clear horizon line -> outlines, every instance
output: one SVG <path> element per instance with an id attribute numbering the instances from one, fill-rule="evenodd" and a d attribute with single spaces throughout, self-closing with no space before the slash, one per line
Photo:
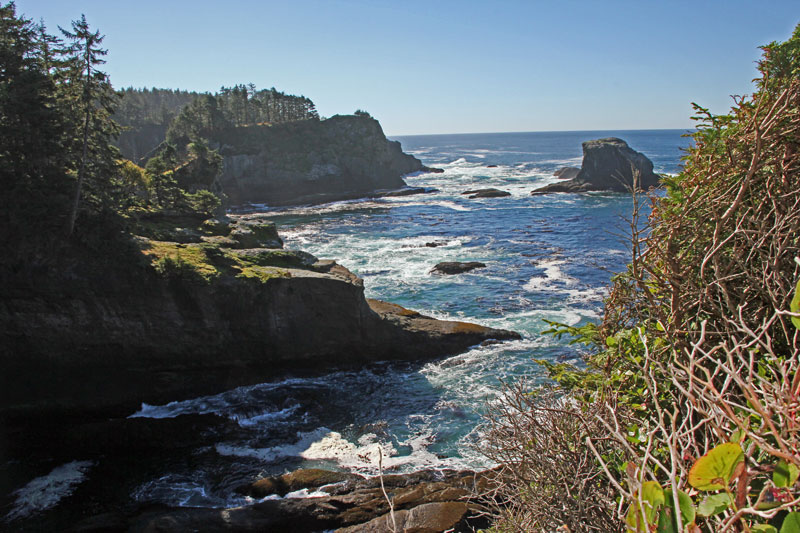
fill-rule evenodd
<path id="1" fill-rule="evenodd" d="M 610 128 L 608 129 L 552 130 L 526 130 L 504 131 L 465 132 L 426 133 L 416 134 L 386 134 L 386 137 L 417 137 L 430 136 L 453 135 L 482 135 L 493 134 L 516 133 L 582 133 L 605 132 L 622 132 L 653 131 L 685 131 L 689 133 L 697 131 L 697 128 Z"/>

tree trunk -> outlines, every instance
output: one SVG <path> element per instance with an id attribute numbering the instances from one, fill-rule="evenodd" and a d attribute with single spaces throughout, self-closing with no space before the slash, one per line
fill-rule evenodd
<path id="1" fill-rule="evenodd" d="M 88 136 L 91 110 L 89 98 L 89 85 L 91 82 L 91 67 L 89 51 L 91 43 L 87 43 L 86 62 L 87 75 L 86 86 L 84 90 L 86 111 L 85 116 L 83 136 L 83 147 L 81 160 L 73 203 L 68 221 L 67 230 L 67 237 L 71 236 L 73 232 L 78 210 L 80 200 L 82 185 L 84 178 L 86 162 L 88 151 Z"/>

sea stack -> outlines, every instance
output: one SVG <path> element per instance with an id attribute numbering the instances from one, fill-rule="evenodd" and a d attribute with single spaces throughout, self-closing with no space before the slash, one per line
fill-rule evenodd
<path id="1" fill-rule="evenodd" d="M 573 179 L 551 184 L 533 191 L 534 195 L 556 192 L 578 192 L 599 191 L 628 192 L 633 188 L 634 174 L 638 174 L 638 189 L 645 190 L 659 185 L 660 175 L 653 173 L 653 164 L 645 155 L 630 148 L 624 140 L 611 137 L 583 142 L 583 162 L 580 170 Z"/>

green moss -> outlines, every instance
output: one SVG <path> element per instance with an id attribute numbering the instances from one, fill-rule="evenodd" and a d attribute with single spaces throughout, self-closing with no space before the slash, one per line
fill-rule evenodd
<path id="1" fill-rule="evenodd" d="M 229 223 L 219 219 L 214 218 L 203 221 L 200 226 L 200 229 L 204 235 L 213 236 L 224 236 L 229 234 L 231 229 Z"/>
<path id="2" fill-rule="evenodd" d="M 269 266 L 274 267 L 291 268 L 308 269 L 318 260 L 314 256 L 306 252 L 293 250 L 258 249 L 260 250 L 248 250 L 247 253 L 240 253 L 236 256 L 245 264 L 265 267 Z"/>
<path id="3" fill-rule="evenodd" d="M 291 278 L 291 273 L 284 269 L 269 267 L 250 266 L 242 268 L 235 278 L 254 280 L 264 283 L 268 282 L 269 280 L 281 278 Z"/>
<path id="4" fill-rule="evenodd" d="M 202 233 L 200 224 L 197 218 L 182 216 L 158 216 L 142 219 L 133 223 L 131 229 L 131 233 L 151 239 L 159 241 L 169 241 L 185 243 L 196 242 L 200 242 Z"/>
<path id="5" fill-rule="evenodd" d="M 142 243 L 142 251 L 150 260 L 153 267 L 160 275 L 172 279 L 182 279 L 193 282 L 208 283 L 219 277 L 223 273 L 211 263 L 206 250 L 203 245 L 147 240 Z"/>

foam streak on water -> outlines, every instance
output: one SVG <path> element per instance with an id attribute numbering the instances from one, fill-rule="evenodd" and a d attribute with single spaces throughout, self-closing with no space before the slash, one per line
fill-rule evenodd
<path id="1" fill-rule="evenodd" d="M 531 196 L 529 191 L 557 180 L 552 173 L 563 165 L 580 166 L 582 141 L 614 134 L 653 159 L 657 172 L 677 172 L 682 139 L 679 131 L 647 132 L 565 132 L 559 133 L 429 136 L 400 138 L 404 148 L 443 173 L 420 173 L 406 178 L 410 186 L 436 188 L 437 192 L 413 196 L 357 200 L 300 208 L 283 208 L 271 212 L 288 248 L 304 249 L 321 258 L 333 258 L 364 278 L 366 295 L 394 302 L 437 318 L 465 320 L 521 332 L 522 340 L 474 348 L 462 354 L 425 364 L 377 364 L 359 371 L 337 372 L 315 378 L 297 378 L 236 389 L 217 395 L 160 406 L 145 405 L 134 416 L 161 418 L 188 413 L 214 413 L 238 421 L 243 435 L 221 437 L 212 450 L 204 451 L 216 461 L 214 468 L 203 464 L 189 472 L 172 471 L 139 487 L 137 499 L 183 505 L 219 505 L 248 503 L 213 482 L 212 470 L 277 473 L 303 466 L 333 468 L 376 474 L 378 453 L 389 471 L 410 471 L 425 467 L 479 468 L 489 465 L 479 452 L 481 412 L 501 394 L 503 383 L 525 376 L 536 378 L 543 373 L 531 359 L 575 360 L 577 352 L 563 341 L 540 335 L 548 320 L 577 325 L 599 318 L 604 294 L 612 272 L 623 269 L 627 257 L 621 236 L 624 216 L 630 215 L 631 198 L 618 194 L 603 194 Z M 431 268 L 440 261 L 481 261 L 487 267 L 456 276 L 432 275 Z M 470 199 L 460 193 L 489 186 L 510 192 L 507 198 Z"/>
<path id="2" fill-rule="evenodd" d="M 86 473 L 94 464 L 90 461 L 74 461 L 54 468 L 49 474 L 34 479 L 13 493 L 16 497 L 12 510 L 4 517 L 7 522 L 26 517 L 34 513 L 52 508 L 65 497 L 71 494 L 74 490 L 84 479 Z"/>

